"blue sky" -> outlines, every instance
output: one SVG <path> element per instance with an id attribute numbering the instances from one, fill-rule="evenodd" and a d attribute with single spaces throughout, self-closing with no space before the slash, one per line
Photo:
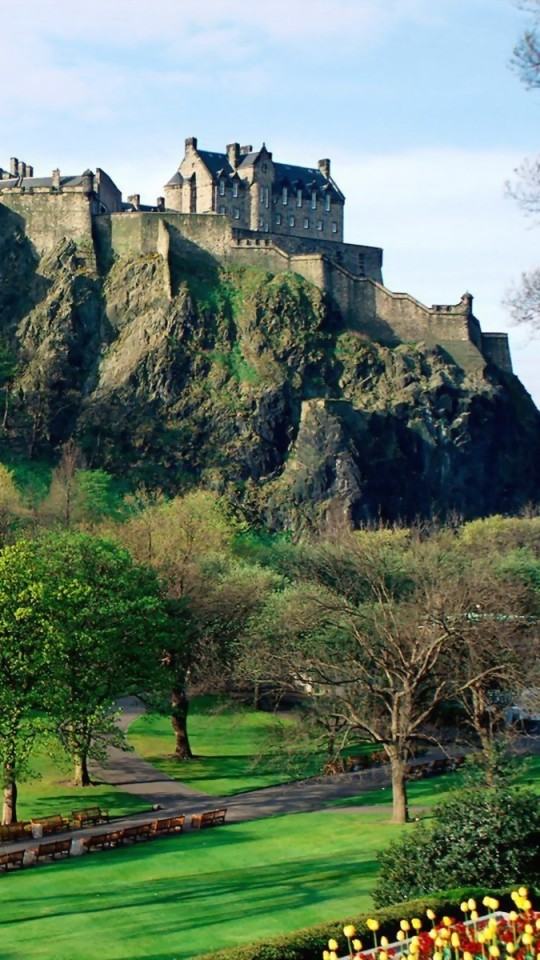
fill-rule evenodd
<path id="1" fill-rule="evenodd" d="M 528 20 L 512 0 L 293 0 L 94 0 L 90 5 L 74 0 L 27 0 L 19 5 L 0 0 L 4 24 L 9 11 L 10 28 L 0 35 L 3 94 L 0 100 L 1 166 L 13 155 L 32 163 L 42 175 L 58 165 L 67 174 L 99 165 L 110 173 L 125 193 L 139 192 L 149 201 L 156 197 L 182 157 L 184 137 L 195 134 L 203 147 L 221 149 L 234 139 L 257 146 L 264 140 L 278 159 L 312 165 L 322 156 L 331 156 L 334 176 L 347 195 L 346 238 L 351 241 L 381 245 L 385 250 L 385 281 L 392 290 L 406 290 L 427 303 L 457 302 L 467 288 L 475 295 L 475 309 L 485 331 L 509 329 L 509 321 L 501 302 L 509 286 L 540 259 L 539 228 L 525 218 L 505 195 L 504 184 L 524 156 L 539 152 L 540 93 L 526 92 L 509 66 L 512 46 Z M 515 370 L 540 404 L 540 341 L 532 339 L 529 331 L 510 329 Z"/>

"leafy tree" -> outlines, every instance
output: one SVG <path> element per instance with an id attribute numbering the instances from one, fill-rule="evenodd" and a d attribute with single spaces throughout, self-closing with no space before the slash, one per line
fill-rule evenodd
<path id="1" fill-rule="evenodd" d="M 113 704 L 119 695 L 153 682 L 159 667 L 159 654 L 166 642 L 171 625 L 160 592 L 160 587 L 154 572 L 134 563 L 127 551 L 110 542 L 79 533 L 51 535 L 36 542 L 36 551 L 42 558 L 52 585 L 50 614 L 55 623 L 56 641 L 48 701 L 49 711 L 60 739 L 75 765 L 74 782 L 84 787 L 90 783 L 88 759 L 102 757 L 104 748 L 114 730 Z"/>
<path id="2" fill-rule="evenodd" d="M 11 823 L 17 819 L 17 783 L 28 771 L 28 760 L 43 721 L 40 712 L 48 698 L 51 682 L 50 665 L 55 653 L 59 630 L 50 614 L 52 605 L 47 565 L 43 557 L 35 548 L 34 544 L 22 541 L 0 551 L 0 773 L 3 791 L 2 823 Z"/>
<path id="3" fill-rule="evenodd" d="M 380 877 L 373 894 L 376 905 L 383 906 L 442 890 L 471 885 L 495 888 L 517 883 L 536 883 L 540 877 L 540 798 L 532 791 L 498 786 L 491 789 L 468 789 L 435 810 L 436 822 L 432 829 L 421 824 L 389 845 L 379 856 Z"/>

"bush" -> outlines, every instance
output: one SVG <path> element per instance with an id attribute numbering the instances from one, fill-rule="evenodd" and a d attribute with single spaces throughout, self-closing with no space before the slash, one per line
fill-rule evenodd
<path id="1" fill-rule="evenodd" d="M 485 894 L 497 896 L 501 901 L 501 908 L 514 908 L 508 895 L 506 905 L 500 891 L 475 887 L 468 887 L 443 892 L 431 897 L 426 897 L 378 910 L 374 914 L 364 915 L 318 925 L 289 934 L 244 946 L 239 946 L 200 956 L 197 960 L 320 960 L 322 950 L 326 948 L 329 937 L 343 942 L 343 927 L 345 923 L 351 923 L 355 926 L 358 936 L 367 947 L 372 941 L 372 935 L 368 930 L 366 921 L 368 916 L 376 916 L 380 923 L 379 935 L 385 935 L 393 942 L 402 917 L 421 917 L 429 907 L 439 916 L 446 915 L 461 919 L 459 905 L 462 900 L 472 897 L 480 901 Z"/>
<path id="2" fill-rule="evenodd" d="M 501 887 L 516 883 L 535 883 L 540 875 L 540 797 L 528 790 L 513 790 L 501 787 L 488 788 L 466 790 L 435 810 L 436 823 L 431 829 L 421 824 L 405 836 L 391 843 L 379 856 L 380 876 L 374 892 L 374 901 L 379 907 L 453 887 L 475 884 Z"/>

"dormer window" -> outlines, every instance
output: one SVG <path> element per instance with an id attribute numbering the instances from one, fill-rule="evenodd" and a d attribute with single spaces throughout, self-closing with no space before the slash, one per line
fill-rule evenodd
<path id="1" fill-rule="evenodd" d="M 314 211 L 315 210 L 317 206 L 317 196 L 315 191 L 312 191 L 311 198 L 311 207 Z"/>
<path id="2" fill-rule="evenodd" d="M 302 190 L 298 188 L 297 195 L 297 207 L 302 207 Z"/>
<path id="3" fill-rule="evenodd" d="M 283 205 L 287 205 L 288 203 L 288 189 L 285 185 L 282 190 L 282 201 Z"/>
<path id="4" fill-rule="evenodd" d="M 224 197 L 225 193 L 225 181 L 222 179 L 220 179 L 219 184 L 219 195 Z"/>

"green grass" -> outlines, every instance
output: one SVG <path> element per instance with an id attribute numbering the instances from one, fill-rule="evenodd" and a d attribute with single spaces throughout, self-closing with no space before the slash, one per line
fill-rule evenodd
<path id="1" fill-rule="evenodd" d="M 291 720 L 287 715 L 281 719 L 274 714 L 241 707 L 210 697 L 199 697 L 191 705 L 188 725 L 191 745 L 197 759 L 180 763 L 173 758 L 174 741 L 169 717 L 158 714 L 145 714 L 130 726 L 128 740 L 137 753 L 169 776 L 182 781 L 202 792 L 217 796 L 223 796 L 269 786 L 312 775 L 320 771 L 321 761 L 317 753 L 309 754 L 297 763 L 289 764 L 272 744 L 272 737 L 277 736 Z"/>
<path id="2" fill-rule="evenodd" d="M 101 783 L 85 788 L 76 788 L 71 785 L 71 769 L 68 762 L 61 760 L 53 760 L 44 753 L 39 753 L 32 762 L 32 770 L 39 776 L 19 784 L 17 811 L 19 820 L 51 814 L 69 815 L 73 810 L 92 805 L 99 805 L 109 809 L 112 816 L 116 816 L 144 811 L 150 808 L 139 797 L 130 795 L 106 783 Z"/>
<path id="3" fill-rule="evenodd" d="M 223 947 L 229 947 L 368 909 L 376 868 L 375 852 L 401 829 L 366 813 L 359 818 L 339 812 L 300 814 L 232 825 L 121 850 L 93 855 L 1 877 L 2 911 L 0 926 L 1 960 L 134 960 L 178 960 Z"/>

